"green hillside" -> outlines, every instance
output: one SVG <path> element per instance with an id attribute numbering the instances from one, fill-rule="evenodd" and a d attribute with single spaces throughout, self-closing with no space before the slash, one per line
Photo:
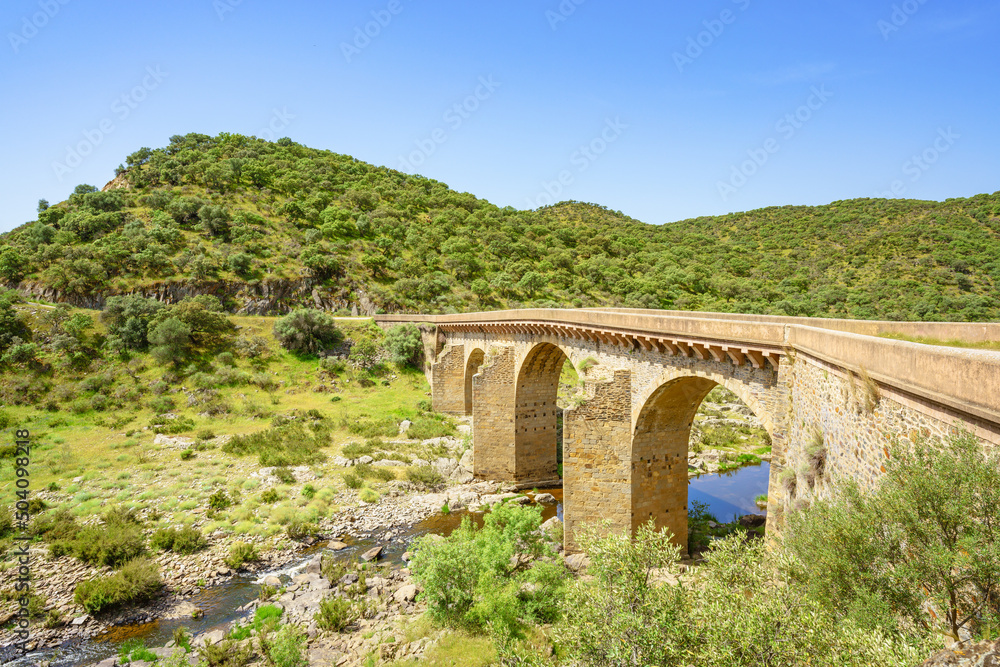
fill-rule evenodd
<path id="1" fill-rule="evenodd" d="M 1000 193 L 938 202 L 862 199 L 816 207 L 788 206 L 652 226 L 596 205 L 568 202 L 531 212 L 499 207 L 435 181 L 364 163 L 347 156 L 308 148 L 285 139 L 274 142 L 225 133 L 215 137 L 198 134 L 171 137 L 168 147 L 132 153 L 106 192 L 82 185 L 65 202 L 40 210 L 38 219 L 0 237 L 0 281 L 11 287 L 82 305 L 101 305 L 104 296 L 140 291 L 148 295 L 216 294 L 233 311 L 264 314 L 318 301 L 328 309 L 441 312 L 535 306 L 621 306 L 877 319 L 1000 320 Z"/>

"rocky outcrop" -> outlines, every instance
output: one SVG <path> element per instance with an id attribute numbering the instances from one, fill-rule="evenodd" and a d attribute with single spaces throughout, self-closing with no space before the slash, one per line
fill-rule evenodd
<path id="1" fill-rule="evenodd" d="M 964 667 L 1000 667 L 1000 639 L 972 644 L 963 644 L 941 651 L 922 663 L 920 667 L 943 667 L 947 666 Z"/>

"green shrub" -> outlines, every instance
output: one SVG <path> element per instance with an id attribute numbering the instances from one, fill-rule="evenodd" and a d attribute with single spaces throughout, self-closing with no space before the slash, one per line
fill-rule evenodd
<path id="1" fill-rule="evenodd" d="M 209 498 L 208 502 L 210 510 L 220 511 L 230 507 L 233 503 L 232 499 L 229 496 L 224 489 L 217 489 Z"/>
<path id="2" fill-rule="evenodd" d="M 374 490 L 368 487 L 365 487 L 360 490 L 358 495 L 360 500 L 367 503 L 373 503 L 377 501 L 380 497 L 378 493 Z"/>
<path id="3" fill-rule="evenodd" d="M 409 481 L 415 484 L 430 488 L 438 486 L 444 483 L 444 479 L 438 470 L 431 466 L 409 466 L 406 471 L 406 476 Z"/>
<path id="4" fill-rule="evenodd" d="M 310 484 L 305 484 L 301 492 L 302 496 L 310 500 L 315 497 L 317 492 L 315 488 Z"/>
<path id="5" fill-rule="evenodd" d="M 363 479 L 351 472 L 346 472 L 343 476 L 344 481 L 346 486 L 351 489 L 359 489 L 363 484 Z"/>
<path id="6" fill-rule="evenodd" d="M 144 559 L 137 559 L 127 563 L 117 572 L 81 582 L 75 588 L 74 601 L 91 613 L 98 613 L 125 603 L 137 602 L 149 599 L 159 591 L 162 585 L 158 569 L 153 563 Z"/>
<path id="7" fill-rule="evenodd" d="M 258 642 L 261 652 L 268 664 L 277 667 L 308 667 L 309 662 L 305 655 L 306 635 L 297 625 L 291 624 L 281 625 L 276 631 L 265 627 L 258 635 Z"/>
<path id="8" fill-rule="evenodd" d="M 344 597 L 336 596 L 323 600 L 320 604 L 319 611 L 313 616 L 320 629 L 330 632 L 340 633 L 360 618 L 362 610 L 356 603 Z"/>
<path id="9" fill-rule="evenodd" d="M 347 567 L 343 562 L 332 555 L 328 553 L 324 553 L 321 558 L 321 572 L 322 576 L 334 585 L 347 573 Z"/>
<path id="10" fill-rule="evenodd" d="M 171 412 L 176 406 L 176 404 L 174 400 L 168 396 L 161 395 L 154 398 L 149 401 L 149 406 L 156 414 L 163 414 Z"/>
<path id="11" fill-rule="evenodd" d="M 260 498 L 261 502 L 265 504 L 272 504 L 278 502 L 282 497 L 275 488 L 270 488 L 261 493 Z"/>
<path id="12" fill-rule="evenodd" d="M 203 440 L 208 440 L 215 439 L 216 435 L 214 431 L 208 428 L 202 428 L 197 431 L 196 438 Z"/>
<path id="13" fill-rule="evenodd" d="M 390 358 L 394 363 L 418 366 L 423 350 L 423 346 L 420 332 L 416 325 L 409 323 L 394 325 L 386 332 L 384 345 L 389 353 Z"/>
<path id="14" fill-rule="evenodd" d="M 337 328 L 333 318 L 323 311 L 312 309 L 297 309 L 288 314 L 276 323 L 274 327 L 274 336 L 282 346 L 290 351 L 302 354 L 315 354 L 323 350 L 331 349 L 343 341 L 343 334 Z"/>
<path id="15" fill-rule="evenodd" d="M 115 567 L 135 559 L 145 553 L 146 548 L 142 528 L 133 510 L 127 510 L 116 508 L 105 514 L 105 524 L 100 526 L 88 526 L 74 530 L 66 526 L 71 536 L 65 537 L 51 543 L 50 550 L 53 555 L 70 554 L 89 564 Z"/>
<path id="16" fill-rule="evenodd" d="M 341 420 L 340 426 L 351 433 L 367 438 L 392 437 L 397 435 L 399 430 L 399 426 L 395 419 L 391 417 L 371 418 L 364 417 L 352 421 L 345 419 Z"/>
<path id="17" fill-rule="evenodd" d="M 192 459 L 195 455 L 195 450 L 190 448 L 182 451 L 180 455 L 180 459 L 185 461 Z"/>
<path id="18" fill-rule="evenodd" d="M 484 516 L 484 527 L 479 529 L 466 517 L 459 528 L 444 540 L 423 538 L 416 540 L 414 560 L 411 564 L 414 579 L 422 585 L 431 618 L 448 625 L 483 630 L 491 623 L 503 625 L 516 634 L 520 633 L 521 619 L 550 622 L 558 616 L 558 603 L 562 595 L 565 571 L 558 563 L 538 561 L 529 569 L 522 559 L 513 558 L 517 553 L 535 557 L 552 553 L 540 536 L 541 508 L 502 503 Z"/>
<path id="19" fill-rule="evenodd" d="M 418 417 L 412 423 L 407 431 L 407 436 L 412 439 L 423 440 L 441 437 L 452 436 L 456 434 L 457 430 L 455 426 L 450 420 L 444 419 L 437 419 L 430 417 Z"/>
<path id="20" fill-rule="evenodd" d="M 327 457 L 319 450 L 330 445 L 330 432 L 328 427 L 321 423 L 314 423 L 308 428 L 300 421 L 296 421 L 251 434 L 232 437 L 222 448 L 224 452 L 240 456 L 257 453 L 261 467 L 276 467 L 320 463 Z"/>
<path id="21" fill-rule="evenodd" d="M 157 530 L 150 539 L 151 548 L 166 551 L 172 551 L 182 554 L 192 554 L 206 547 L 207 543 L 201 531 L 193 527 L 171 528 Z"/>
<path id="22" fill-rule="evenodd" d="M 296 480 L 291 470 L 283 466 L 275 468 L 272 473 L 278 480 L 284 484 L 290 485 L 295 484 Z"/>
<path id="23" fill-rule="evenodd" d="M 198 648 L 199 664 L 208 667 L 245 667 L 251 663 L 253 656 L 252 647 L 248 644 L 242 644 L 228 638 L 215 644 L 207 643 Z"/>
<path id="24" fill-rule="evenodd" d="M 244 542 L 236 542 L 230 548 L 229 553 L 224 560 L 225 564 L 230 568 L 234 570 L 239 570 L 244 564 L 259 560 L 259 555 L 255 547 L 251 544 Z"/>
<path id="25" fill-rule="evenodd" d="M 361 479 L 375 479 L 381 481 L 389 481 L 395 479 L 394 473 L 386 467 L 376 467 L 369 464 L 358 464 L 353 467 L 353 473 Z"/>
<path id="26" fill-rule="evenodd" d="M 243 640 L 250 636 L 252 631 L 259 631 L 265 627 L 274 627 L 278 625 L 279 620 L 283 613 L 282 609 L 272 604 L 266 604 L 257 608 L 254 614 L 254 617 L 250 624 L 235 628 L 230 634 L 230 638 L 237 640 Z"/>
<path id="27" fill-rule="evenodd" d="M 300 540 L 319 533 L 319 527 L 315 524 L 295 519 L 287 524 L 286 529 L 286 533 L 289 538 L 293 540 Z"/>
<path id="28" fill-rule="evenodd" d="M 359 443 L 350 443 L 342 446 L 342 457 L 349 459 L 356 459 L 366 455 L 370 455 L 375 451 L 375 447 L 368 443 L 363 444 Z"/>

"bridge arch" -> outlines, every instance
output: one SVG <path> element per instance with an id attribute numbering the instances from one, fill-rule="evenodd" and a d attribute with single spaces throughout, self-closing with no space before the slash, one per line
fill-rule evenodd
<path id="1" fill-rule="evenodd" d="M 631 457 L 632 530 L 651 519 L 661 528 L 666 528 L 673 533 L 675 542 L 686 548 L 688 521 L 688 453 L 691 430 L 696 412 L 708 393 L 716 386 L 724 386 L 738 396 L 764 424 L 770 435 L 773 423 L 768 412 L 743 383 L 731 378 L 711 373 L 666 373 L 663 380 L 653 383 L 644 393 L 633 420 Z"/>
<path id="2" fill-rule="evenodd" d="M 485 359 L 485 353 L 483 349 L 477 347 L 472 349 L 468 356 L 465 366 L 464 378 L 464 414 L 471 416 L 473 413 L 473 377 L 477 374 Z"/>
<path id="3" fill-rule="evenodd" d="M 557 398 L 560 375 L 568 356 L 560 347 L 548 342 L 542 342 L 529 349 L 519 367 L 515 381 L 514 440 L 514 452 L 516 476 L 518 481 L 550 481 L 558 478 L 557 459 L 558 436 L 557 431 L 558 415 Z"/>

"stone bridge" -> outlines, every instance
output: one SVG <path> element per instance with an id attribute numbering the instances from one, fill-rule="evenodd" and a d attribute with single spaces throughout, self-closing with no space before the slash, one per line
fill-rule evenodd
<path id="1" fill-rule="evenodd" d="M 1000 352 L 936 346 L 885 338 L 885 334 L 973 342 L 1000 340 L 1000 324 L 878 322 L 624 309 L 579 310 L 535 309 L 454 315 L 376 315 L 381 327 L 407 321 L 422 324 L 436 411 L 473 417 L 474 468 L 476 477 L 517 482 L 523 489 L 557 483 L 557 393 L 561 369 L 568 358 L 583 379 L 585 400 L 563 410 L 563 476 L 566 547 L 575 549 L 574 530 L 581 524 L 609 520 L 613 529 L 634 528 L 652 518 L 687 545 L 688 439 L 697 407 L 712 388 L 721 384 L 741 398 L 768 430 L 773 447 L 768 499 L 768 530 L 778 529 L 788 508 L 812 495 L 822 495 L 842 476 L 870 484 L 880 475 L 891 445 L 900 438 L 943 438 L 956 428 L 971 431 L 988 447 L 1000 444 Z"/>

